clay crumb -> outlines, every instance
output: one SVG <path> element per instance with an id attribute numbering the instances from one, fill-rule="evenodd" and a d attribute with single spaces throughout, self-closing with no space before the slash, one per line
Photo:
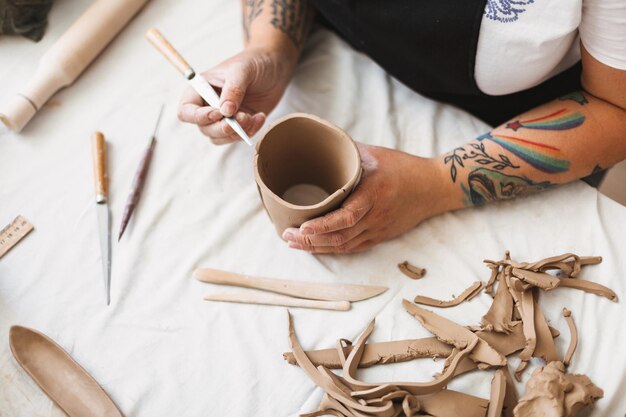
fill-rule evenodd
<path id="1" fill-rule="evenodd" d="M 537 368 L 533 373 L 526 385 L 526 390 L 514 410 L 514 417 L 537 416 L 574 417 L 582 410 L 603 397 L 603 391 L 592 383 L 588 376 L 566 373 L 564 363 L 555 361 L 549 363 L 545 366 Z"/>
<path id="2" fill-rule="evenodd" d="M 440 300 L 425 296 L 419 295 L 415 297 L 414 302 L 418 304 L 428 305 L 428 306 L 445 308 L 455 306 L 465 301 L 470 300 L 480 293 L 483 287 L 483 283 L 480 281 L 476 281 L 469 287 L 463 291 L 460 295 L 456 297 L 451 300 Z"/>
<path id="3" fill-rule="evenodd" d="M 403 262 L 398 264 L 398 269 L 405 275 L 410 278 L 415 280 L 420 279 L 424 277 L 426 273 L 426 269 L 415 266 L 406 261 Z"/>
<path id="4" fill-rule="evenodd" d="M 567 367 L 569 364 L 577 346 L 578 340 L 578 336 L 577 329 L 575 325 L 574 321 L 571 315 L 571 311 L 564 307 L 562 313 L 566 320 L 571 334 L 570 342 L 566 353 L 563 360 L 563 364 Z"/>

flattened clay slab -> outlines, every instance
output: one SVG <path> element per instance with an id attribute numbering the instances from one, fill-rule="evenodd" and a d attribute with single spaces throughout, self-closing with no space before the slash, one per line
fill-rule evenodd
<path id="1" fill-rule="evenodd" d="M 122 417 L 121 413 L 97 382 L 58 345 L 44 334 L 28 328 L 19 326 L 12 326 L 9 333 L 9 341 L 11 350 L 16 360 L 51 400 L 56 404 L 70 417 Z"/>

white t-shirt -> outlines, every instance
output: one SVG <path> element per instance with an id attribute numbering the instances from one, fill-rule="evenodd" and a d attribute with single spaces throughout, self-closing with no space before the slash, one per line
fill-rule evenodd
<path id="1" fill-rule="evenodd" d="M 588 52 L 596 59 L 606 65 L 626 71 L 626 0 L 487 0 L 479 35 L 475 67 L 475 79 L 481 91 L 490 95 L 504 95 L 531 88 L 572 66 L 580 59 L 579 38 Z"/>

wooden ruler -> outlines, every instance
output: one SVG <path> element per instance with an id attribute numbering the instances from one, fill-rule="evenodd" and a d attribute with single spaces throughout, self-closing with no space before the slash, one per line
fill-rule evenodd
<path id="1" fill-rule="evenodd" d="M 30 232 L 33 230 L 33 225 L 20 215 L 18 215 L 11 223 L 0 231 L 0 259 Z"/>

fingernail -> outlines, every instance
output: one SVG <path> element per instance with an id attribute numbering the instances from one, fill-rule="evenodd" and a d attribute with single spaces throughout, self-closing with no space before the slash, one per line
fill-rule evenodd
<path id="1" fill-rule="evenodd" d="M 231 101 L 226 101 L 221 105 L 220 110 L 223 115 L 227 117 L 230 117 L 235 113 L 236 109 L 235 104 Z"/>
<path id="2" fill-rule="evenodd" d="M 222 117 L 222 114 L 219 112 L 221 111 L 213 110 L 209 115 L 209 120 L 213 122 L 217 121 L 218 120 Z"/>
<path id="3" fill-rule="evenodd" d="M 313 228 L 309 227 L 303 227 L 305 228 L 301 228 L 301 230 L 300 230 L 303 235 L 310 235 L 314 234 L 314 232 Z"/>
<path id="4" fill-rule="evenodd" d="M 294 240 L 294 236 L 293 233 L 286 231 L 282 234 L 282 238 L 285 240 L 289 241 L 293 241 Z"/>

